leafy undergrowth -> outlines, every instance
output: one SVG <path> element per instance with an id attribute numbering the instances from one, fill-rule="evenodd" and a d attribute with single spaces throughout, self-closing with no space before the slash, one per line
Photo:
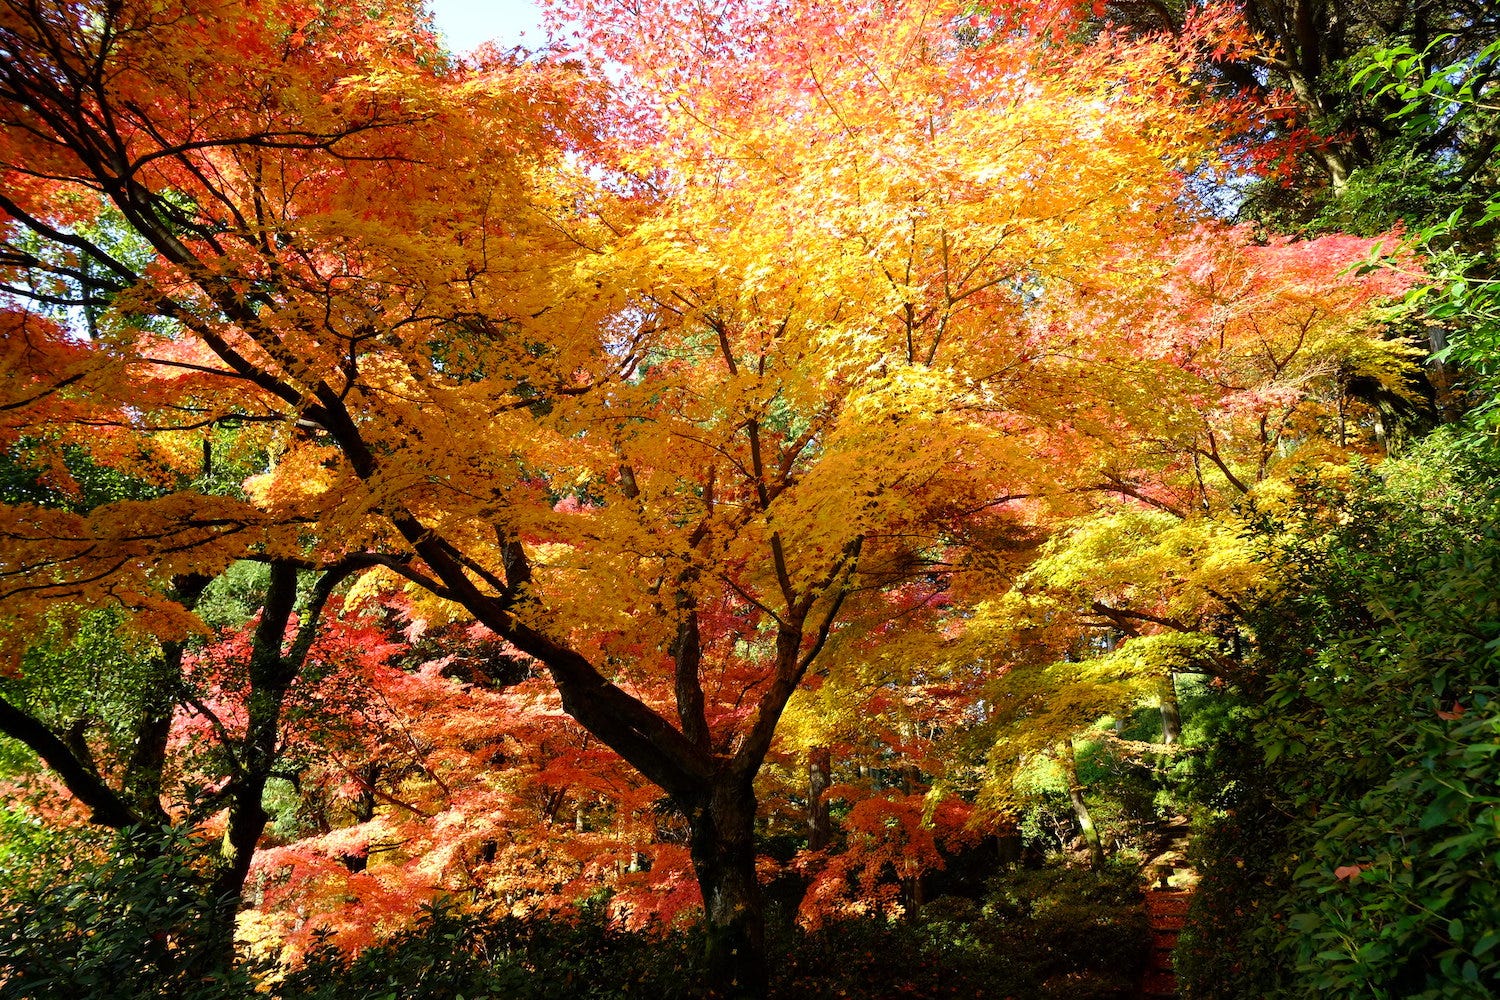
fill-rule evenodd
<path id="1" fill-rule="evenodd" d="M 810 934 L 784 925 L 773 931 L 772 997 L 989 999 L 998 998 L 1101 1000 L 1130 997 L 1146 950 L 1146 930 L 1133 871 L 1123 870 L 1098 874 L 1078 869 L 1050 868 L 1010 873 L 995 881 L 982 902 L 949 896 L 933 901 L 914 919 L 898 922 L 870 919 L 833 922 Z M 610 930 L 595 912 L 573 922 L 484 920 L 450 909 L 436 909 L 411 930 L 350 960 L 332 948 L 318 951 L 273 989 L 279 1000 L 478 1000 L 485 997 L 530 1000 L 648 997 L 670 1000 L 701 997 L 701 939 L 692 929 L 653 936 Z"/>
<path id="2" fill-rule="evenodd" d="M 611 928 L 602 898 L 571 920 L 522 920 L 449 905 L 428 909 L 416 923 L 354 956 L 325 942 L 294 970 L 241 967 L 229 975 L 192 971 L 195 900 L 168 891 L 190 880 L 154 870 L 157 860 L 134 865 L 92 865 L 80 854 L 72 871 L 31 887 L 24 907 L 0 915 L 0 1000 L 100 1000 L 119 997 L 124 982 L 131 997 L 200 1000 L 607 1000 L 637 997 L 676 1000 L 705 997 L 702 936 L 692 927 L 653 934 Z M 771 914 L 771 995 L 775 998 L 928 998 L 932 1000 L 1112 1000 L 1130 997 L 1148 946 L 1135 871 L 1124 867 L 1100 873 L 1060 866 L 1002 873 L 979 898 L 937 897 L 912 918 L 893 922 L 877 918 L 830 921 L 811 933 Z M 173 933 L 144 933 L 138 917 L 156 921 L 170 902 Z"/>
<path id="3" fill-rule="evenodd" d="M 648 997 L 663 999 L 705 997 L 703 938 L 690 926 L 657 933 L 632 932 L 619 925 L 613 900 L 601 892 L 573 920 L 499 917 L 472 903 L 438 906 L 402 928 L 370 925 L 363 937 L 378 942 L 362 951 L 340 947 L 344 939 L 327 933 L 292 970 L 246 947 L 237 967 L 226 972 L 207 932 L 212 911 L 201 844 L 179 830 L 108 835 L 80 827 L 65 835 L 22 812 L 0 810 L 0 1000 L 148 1000 L 450 1000 Z M 1106 1000 L 1130 996 L 1147 946 L 1135 868 L 1124 864 L 1098 873 L 1057 861 L 1045 867 L 994 871 L 998 858 L 989 853 L 952 861 L 948 880 L 921 909 L 893 921 L 882 916 L 825 920 L 812 931 L 794 923 L 806 885 L 795 881 L 768 887 L 772 997 L 876 997 Z"/>
<path id="4" fill-rule="evenodd" d="M 1417 1000 L 1479 1000 L 1496 996 L 1500 967 L 1495 843 L 1500 814 L 1494 768 L 1500 752 L 1500 537 L 1494 456 L 1480 452 L 1487 465 L 1466 476 L 1462 454 L 1437 452 L 1361 475 L 1336 489 L 1313 479 L 1278 518 L 1264 517 L 1265 554 L 1286 581 L 1265 608 L 1258 641 L 1266 669 L 1258 689 L 1216 743 L 1205 773 L 1217 776 L 1219 800 L 1202 822 L 1197 847 L 1203 879 L 1178 955 L 1184 997 L 1218 1000 L 1288 1000 L 1385 996 Z"/>
<path id="5" fill-rule="evenodd" d="M 1147 949 L 1147 930 L 1135 873 L 1128 868 L 1096 874 L 1085 869 L 1056 866 L 1036 871 L 1008 872 L 996 880 L 982 903 L 952 896 L 931 902 L 913 921 L 896 924 L 845 921 L 810 935 L 796 934 L 774 974 L 773 995 L 788 998 L 819 996 L 835 997 L 1014 998 L 1021 1000 L 1101 1000 L 1131 996 Z"/>

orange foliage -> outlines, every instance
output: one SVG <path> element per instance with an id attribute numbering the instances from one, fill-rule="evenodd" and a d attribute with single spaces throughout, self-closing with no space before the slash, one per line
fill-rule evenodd
<path id="1" fill-rule="evenodd" d="M 875 915 L 895 920 L 914 904 L 909 895 L 903 903 L 903 882 L 910 883 L 945 867 L 945 856 L 980 839 L 970 824 L 972 807 L 961 799 L 945 798 L 933 805 L 923 794 L 904 794 L 894 789 L 870 796 L 864 789 L 835 786 L 828 795 L 848 798 L 854 803 L 842 822 L 846 837 L 844 849 L 822 858 L 805 853 L 793 862 L 812 877 L 799 912 L 799 920 L 812 928 L 831 918 Z"/>
<path id="2" fill-rule="evenodd" d="M 328 657 L 342 690 L 309 680 L 293 745 L 384 804 L 361 820 L 265 857 L 266 888 L 356 897 L 364 913 L 304 920 L 374 929 L 431 892 L 478 889 L 536 907 L 616 884 L 627 920 L 672 914 L 691 896 L 680 873 L 688 843 L 715 924 L 754 926 L 753 779 L 772 750 L 785 710 L 810 676 L 834 693 L 845 679 L 891 668 L 866 705 L 905 754 L 910 715 L 961 716 L 968 679 L 945 674 L 965 612 L 1005 591 L 1031 543 L 1108 473 L 1143 497 L 1181 490 L 1186 456 L 1208 457 L 1227 483 L 1258 474 L 1287 442 L 1330 426 L 1329 394 L 1345 369 L 1400 377 L 1363 318 L 1391 282 L 1339 269 L 1368 248 L 1350 241 L 1257 246 L 1204 209 L 1194 187 L 1220 171 L 1254 109 L 1213 101 L 1194 80 L 1214 18 L 1177 38 L 1068 39 L 1081 4 L 1002 5 L 980 20 L 958 0 L 576 3 L 581 45 L 628 72 L 613 91 L 573 62 L 493 54 L 465 63 L 439 52 L 415 0 L 366 7 L 287 0 L 39 1 L 0 8 L 0 185 L 6 285 L 50 288 L 5 309 L 0 436 L 38 441 L 36 463 L 65 488 L 56 441 L 74 442 L 161 485 L 159 496 L 80 511 L 12 504 L 0 509 L 0 617 L 25 625 L 60 601 L 125 608 L 142 634 L 184 636 L 196 623 L 169 595 L 174 580 L 248 556 L 326 568 L 353 554 L 418 588 L 414 619 L 481 624 L 527 661 L 524 682 L 455 681 L 439 654 L 417 669 L 383 661 L 383 645 Z M 880 795 L 857 803 L 846 871 L 876 896 L 899 851 L 930 868 L 961 807 L 942 798 L 934 834 L 912 800 Z M 194 433 L 249 425 L 260 468 L 242 484 L 206 496 Z M 47 317 L 59 301 L 92 310 L 91 340 Z M 684 827 L 664 834 L 651 805 L 667 793 Z"/>

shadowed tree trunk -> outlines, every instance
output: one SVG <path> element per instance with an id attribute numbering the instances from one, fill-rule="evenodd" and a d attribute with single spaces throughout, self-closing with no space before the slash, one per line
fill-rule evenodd
<path id="1" fill-rule="evenodd" d="M 861 549 L 862 538 L 848 544 L 827 579 L 799 594 L 787 584 L 788 611 L 778 621 L 774 654 L 751 721 L 729 734 L 716 734 L 709 724 L 701 673 L 703 652 L 696 609 L 686 593 L 679 599 L 680 623 L 670 651 L 674 662 L 675 724 L 618 687 L 576 651 L 518 621 L 510 610 L 530 577 L 530 566 L 520 546 L 507 546 L 506 573 L 498 599 L 479 592 L 452 554 L 415 521 L 396 520 L 409 542 L 447 587 L 485 624 L 546 665 L 566 712 L 680 804 L 689 820 L 691 859 L 704 901 L 709 995 L 726 1000 L 761 1000 L 768 991 L 763 899 L 755 868 L 754 827 L 757 803 L 752 784 L 769 750 L 781 715 L 807 670 L 822 649 L 842 605 Z"/>
<path id="2" fill-rule="evenodd" d="M 831 839 L 832 830 L 830 810 L 825 795 L 831 783 L 831 750 L 827 747 L 814 747 L 809 751 L 808 768 L 808 849 L 816 851 L 827 847 Z"/>
<path id="3" fill-rule="evenodd" d="M 708 984 L 713 996 L 727 1000 L 757 1000 L 767 995 L 769 973 L 766 965 L 763 899 L 755 868 L 754 825 L 757 803 L 750 780 L 721 780 L 688 810 L 691 833 L 691 857 L 704 899 L 707 933 Z"/>
<path id="4" fill-rule="evenodd" d="M 1091 864 L 1095 869 L 1102 868 L 1106 861 L 1101 840 L 1086 803 L 1078 774 L 1075 747 L 1070 739 L 1060 744 L 1058 748 L 1058 758 L 1064 770 L 1075 818 L 1089 851 Z"/>

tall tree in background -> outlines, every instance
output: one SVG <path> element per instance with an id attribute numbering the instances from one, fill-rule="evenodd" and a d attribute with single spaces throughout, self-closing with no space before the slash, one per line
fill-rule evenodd
<path id="1" fill-rule="evenodd" d="M 1492 157 L 1500 137 L 1488 132 L 1461 135 L 1461 126 L 1442 110 L 1437 95 L 1369 94 L 1353 83 L 1368 53 L 1404 44 L 1419 56 L 1413 70 L 1428 74 L 1439 68 L 1453 68 L 1480 87 L 1494 75 L 1493 61 L 1482 54 L 1500 31 L 1500 20 L 1491 4 L 1472 0 L 1466 2 L 1366 0 L 1346 3 L 1323 0 L 1250 0 L 1238 7 L 1250 43 L 1227 50 L 1219 46 L 1210 78 L 1223 90 L 1289 114 L 1284 124 L 1309 129 L 1313 141 L 1300 143 L 1308 173 L 1287 188 L 1286 198 L 1301 199 L 1302 212 L 1315 211 L 1327 201 L 1315 193 L 1321 187 L 1343 195 L 1354 173 L 1398 158 L 1431 159 L 1442 154 L 1455 160 L 1446 167 L 1456 185 L 1468 184 Z M 1139 32 L 1185 33 L 1216 7 L 1193 0 L 1109 0 L 1105 3 L 1083 4 L 1095 26 Z M 1418 112 L 1435 114 L 1434 127 L 1413 145 L 1399 118 Z M 1412 207 L 1397 205 L 1398 216 Z M 1283 210 L 1292 211 L 1293 201 L 1284 202 Z"/>

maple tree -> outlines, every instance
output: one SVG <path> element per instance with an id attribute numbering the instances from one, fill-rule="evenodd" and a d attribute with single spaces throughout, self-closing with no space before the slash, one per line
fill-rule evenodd
<path id="1" fill-rule="evenodd" d="M 56 775 L 57 789 L 38 776 L 11 780 L 11 792 L 23 800 L 38 796 L 64 827 L 83 820 L 118 830 L 170 829 L 202 838 L 200 856 L 182 861 L 205 902 L 200 941 L 171 963 L 199 972 L 226 966 L 233 953 L 235 925 L 246 880 L 269 816 L 264 803 L 269 782 L 286 772 L 288 750 L 296 735 L 294 684 L 305 672 L 326 673 L 337 654 L 321 631 L 328 596 L 347 571 L 320 574 L 299 617 L 291 614 L 299 586 L 296 568 L 273 562 L 258 619 L 205 655 L 174 641 L 155 647 L 121 629 L 119 618 L 106 614 L 53 616 L 42 642 L 31 649 L 0 695 L 0 731 L 29 747 Z M 165 850 L 181 850 L 187 838 L 169 836 L 156 843 L 148 834 L 138 842 L 148 860 Z M 203 578 L 179 587 L 177 597 L 195 602 L 209 583 Z M 69 795 L 83 810 L 58 808 Z"/>
<path id="2" fill-rule="evenodd" d="M 1091 504 L 1064 522 L 1019 579 L 1017 591 L 978 614 L 968 627 L 1008 666 L 986 693 L 997 729 L 990 756 L 996 779 L 984 795 L 990 807 L 1011 812 L 1017 805 L 1010 782 L 1034 760 L 1055 757 L 1059 744 L 1146 704 L 1161 709 L 1163 744 L 1173 743 L 1181 726 L 1176 704 L 1176 676 L 1206 673 L 1225 683 L 1243 680 L 1244 615 L 1276 589 L 1246 538 L 1246 505 L 1274 506 L 1315 470 L 1333 479 L 1350 457 L 1383 455 L 1384 415 L 1349 391 L 1356 381 L 1395 397 L 1413 393 L 1413 348 L 1403 340 L 1368 337 L 1368 296 L 1392 298 L 1408 287 L 1409 277 L 1391 270 L 1354 285 L 1341 280 L 1371 252 L 1372 241 L 1327 237 L 1302 244 L 1288 257 L 1289 243 L 1253 248 L 1241 259 L 1257 266 L 1198 273 L 1215 291 L 1156 324 L 1168 364 L 1139 374 L 1137 384 L 1163 402 L 1156 419 L 1138 420 L 1128 433 L 1139 436 L 1120 462 L 1102 466 Z M 1202 264 L 1184 257 L 1185 274 Z"/>
<path id="3" fill-rule="evenodd" d="M 289 958 L 324 940 L 354 951 L 415 918 L 419 906 L 454 896 L 469 896 L 517 916 L 551 915 L 609 889 L 611 914 L 627 929 L 667 926 L 700 901 L 681 839 L 654 788 L 562 713 L 556 694 L 539 670 L 478 625 L 410 623 L 405 600 L 385 598 L 376 611 L 363 607 L 330 622 L 323 645 L 347 650 L 342 659 L 296 695 L 302 723 L 287 753 L 297 761 L 296 802 L 285 811 L 287 822 L 258 854 L 251 877 L 258 898 L 247 929 L 255 947 Z M 398 621 L 408 621 L 399 636 L 390 629 Z"/>
<path id="4" fill-rule="evenodd" d="M 56 440 L 90 426 L 72 407 L 116 402 L 111 424 L 127 452 L 148 432 L 177 468 L 205 474 L 214 429 L 253 424 L 269 467 L 216 495 L 190 485 L 82 511 L 15 503 L 1 509 L 0 609 L 20 644 L 59 602 L 124 609 L 133 629 L 180 641 L 199 626 L 172 585 L 248 556 L 333 579 L 357 568 L 425 590 L 423 618 L 461 612 L 543 667 L 565 712 L 677 804 L 710 931 L 714 986 L 734 995 L 765 992 L 763 918 L 756 872 L 754 785 L 790 700 L 830 647 L 880 619 L 865 610 L 914 578 L 963 578 L 966 602 L 1009 585 L 995 548 L 1022 539 L 1123 451 L 1122 440 L 1161 425 L 1160 399 L 1183 399 L 1173 366 L 1140 327 L 1182 258 L 1206 254 L 1205 273 L 1264 273 L 1271 316 L 1303 292 L 1285 291 L 1287 268 L 1258 268 L 1246 234 L 1213 222 L 1187 195 L 1246 111 L 1205 101 L 1190 82 L 1197 40 L 1103 38 L 1090 45 L 1038 44 L 1039 22 L 1014 10 L 974 16 L 956 4 L 578 4 L 587 43 L 629 72 L 612 103 L 577 64 L 488 53 L 459 64 L 438 50 L 414 5 L 392 2 L 371 13 L 282 0 L 221 6 L 194 0 L 107 4 L 12 0 L 0 8 L 0 117 L 8 434 Z M 286 640 L 291 603 L 270 602 L 251 664 L 269 686 L 250 700 L 248 751 L 266 757 L 303 638 Z M 1330 284 L 1331 334 L 1359 343 L 1352 320 L 1383 288 L 1354 276 Z M 1223 374 L 1219 409 L 1264 417 L 1279 399 Z M 86 340 L 58 308 L 94 316 Z M 1200 281 L 1179 308 L 1213 302 Z M 56 461 L 37 476 L 68 489 Z M 1120 379 L 1150 370 L 1152 392 Z M 1287 428 L 1273 424 L 1259 463 Z"/>

